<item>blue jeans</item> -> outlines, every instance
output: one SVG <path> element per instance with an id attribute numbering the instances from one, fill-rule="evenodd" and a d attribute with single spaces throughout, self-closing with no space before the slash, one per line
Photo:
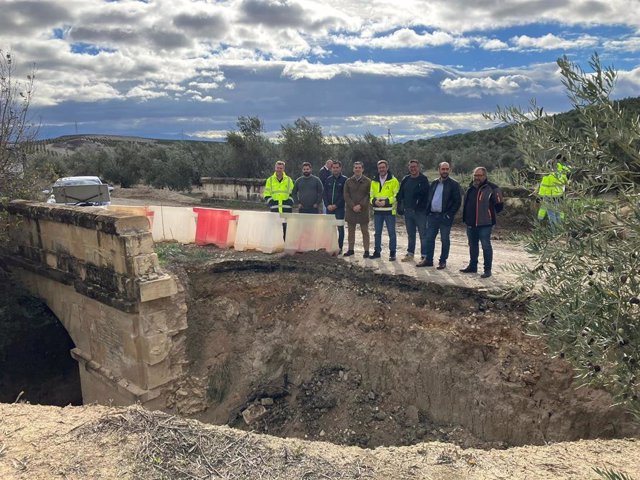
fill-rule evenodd
<path id="1" fill-rule="evenodd" d="M 439 232 L 442 244 L 439 263 L 446 263 L 450 250 L 450 234 L 452 222 L 452 218 L 448 218 L 442 213 L 430 213 L 428 217 L 426 236 L 426 260 L 432 262 L 434 257 L 435 245 L 435 240 Z"/>
<path id="2" fill-rule="evenodd" d="M 427 255 L 426 242 L 427 216 L 425 211 L 418 211 L 411 209 L 405 209 L 404 218 L 408 236 L 408 245 L 407 252 L 412 255 L 415 253 L 416 241 L 416 230 L 418 231 L 421 249 L 421 256 Z"/>
<path id="3" fill-rule="evenodd" d="M 382 214 L 376 213 L 374 216 L 374 223 L 375 235 L 374 233 L 375 242 L 374 251 L 380 254 L 382 245 L 382 233 L 383 225 L 386 224 L 387 230 L 389 237 L 389 245 L 390 255 L 395 255 L 397 242 L 396 233 L 396 220 L 395 215 L 388 213 Z"/>
<path id="4" fill-rule="evenodd" d="M 479 254 L 479 243 L 481 244 L 483 252 L 484 266 L 485 271 L 490 272 L 492 268 L 492 264 L 493 252 L 491 242 L 491 237 L 492 225 L 487 226 L 473 227 L 467 225 L 467 234 L 469 245 L 470 260 L 469 267 L 477 269 Z"/>

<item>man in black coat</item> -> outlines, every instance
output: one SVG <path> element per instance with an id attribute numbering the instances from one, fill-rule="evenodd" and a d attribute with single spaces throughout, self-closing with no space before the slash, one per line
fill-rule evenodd
<path id="1" fill-rule="evenodd" d="M 488 182 L 487 171 L 485 167 L 477 167 L 473 173 L 473 180 L 466 193 L 464 201 L 463 214 L 463 220 L 467 227 L 467 235 L 469 243 L 470 260 L 469 265 L 460 271 L 464 273 L 477 273 L 477 269 L 479 254 L 479 242 L 482 246 L 484 263 L 484 272 L 480 277 L 485 278 L 491 277 L 493 252 L 491 242 L 491 234 L 492 228 L 496 223 L 496 216 L 503 208 L 503 194 L 499 187 L 492 183 Z"/>
<path id="2" fill-rule="evenodd" d="M 404 216 L 405 224 L 407 230 L 408 240 L 407 252 L 401 262 L 412 262 L 414 258 L 416 245 L 416 230 L 419 236 L 421 252 L 421 260 L 425 260 L 426 250 L 427 206 L 427 200 L 429 193 L 429 182 L 427 177 L 420 172 L 420 165 L 417 160 L 413 159 L 408 162 L 409 174 L 403 177 L 396 199 L 397 201 L 397 213 Z M 416 266 L 421 266 L 422 261 Z"/>
<path id="3" fill-rule="evenodd" d="M 337 228 L 338 232 L 338 239 L 339 253 L 342 253 L 344 238 L 344 226 L 345 210 L 344 187 L 348 177 L 342 175 L 342 163 L 339 161 L 333 161 L 331 169 L 333 173 L 324 181 L 324 191 L 323 195 L 326 208 L 326 214 L 335 215 L 336 219 L 341 221 Z"/>
<path id="4" fill-rule="evenodd" d="M 459 183 L 450 177 L 450 164 L 442 161 L 439 165 L 439 178 L 433 181 L 429 189 L 427 208 L 426 255 L 424 261 L 417 266 L 433 266 L 435 243 L 436 238 L 439 232 L 442 245 L 437 269 L 441 270 L 445 268 L 450 249 L 450 232 L 455 216 L 461 205 L 462 198 Z"/>

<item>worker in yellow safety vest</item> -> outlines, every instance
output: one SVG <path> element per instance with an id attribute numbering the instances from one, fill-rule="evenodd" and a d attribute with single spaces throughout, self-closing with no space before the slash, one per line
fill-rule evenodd
<path id="1" fill-rule="evenodd" d="M 274 174 L 266 179 L 264 194 L 264 198 L 271 212 L 282 213 L 291 213 L 293 210 L 293 202 L 292 193 L 294 186 L 293 180 L 284 172 L 285 168 L 285 161 L 276 161 Z M 283 223 L 283 235 L 286 236 L 286 223 Z"/>
<path id="2" fill-rule="evenodd" d="M 568 181 L 567 174 L 570 168 L 559 161 L 565 159 L 559 154 L 555 160 L 551 160 L 550 164 L 554 171 L 544 176 L 541 182 L 538 193 L 541 203 L 537 213 L 538 220 L 542 221 L 546 216 L 551 226 L 564 218 L 564 212 L 559 212 L 560 206 L 559 204 L 564 195 Z"/>
<path id="3" fill-rule="evenodd" d="M 381 258 L 382 238 L 382 233 L 385 223 L 389 237 L 389 261 L 396 261 L 396 255 L 397 240 L 396 229 L 396 199 L 400 186 L 398 179 L 388 170 L 388 164 L 387 160 L 382 159 L 377 162 L 378 175 L 372 179 L 370 187 L 370 204 L 372 205 L 374 214 L 374 253 L 368 258 L 373 259 Z"/>

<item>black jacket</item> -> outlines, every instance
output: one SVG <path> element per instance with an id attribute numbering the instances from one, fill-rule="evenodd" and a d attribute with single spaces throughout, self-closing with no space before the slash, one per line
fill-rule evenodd
<path id="1" fill-rule="evenodd" d="M 323 195 L 325 206 L 336 204 L 337 210 L 344 210 L 345 206 L 344 195 L 344 186 L 347 180 L 347 177 L 343 175 L 336 177 L 332 174 L 324 181 L 324 190 Z"/>
<path id="2" fill-rule="evenodd" d="M 467 226 L 476 227 L 494 225 L 496 224 L 496 216 L 503 208 L 503 195 L 501 189 L 495 184 L 486 181 L 477 188 L 471 183 L 465 195 L 463 214 L 463 221 Z"/>
<path id="3" fill-rule="evenodd" d="M 449 177 L 443 182 L 442 203 L 442 214 L 452 221 L 460 208 L 462 201 L 461 189 L 459 183 L 450 177 Z M 427 212 L 430 212 L 433 197 L 439 182 L 439 178 L 431 183 L 427 203 Z"/>
<path id="4" fill-rule="evenodd" d="M 423 174 L 419 174 L 417 178 L 417 184 L 412 185 L 414 189 L 412 193 L 409 190 L 411 184 L 409 181 L 412 177 L 409 175 L 404 176 L 401 182 L 397 198 L 398 205 L 397 206 L 398 214 L 403 215 L 405 209 L 411 209 L 419 211 L 427 211 L 429 192 L 429 182 L 427 177 Z"/>

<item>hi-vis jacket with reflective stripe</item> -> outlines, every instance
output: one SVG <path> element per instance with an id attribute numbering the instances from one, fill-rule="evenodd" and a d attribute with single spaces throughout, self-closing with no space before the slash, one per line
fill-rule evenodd
<path id="1" fill-rule="evenodd" d="M 283 178 L 279 181 L 275 172 L 273 175 L 267 178 L 263 197 L 268 201 L 271 212 L 288 213 L 292 212 L 293 200 L 291 197 L 294 185 L 293 181 L 290 177 L 283 173 Z"/>
<path id="2" fill-rule="evenodd" d="M 374 214 L 386 214 L 390 213 L 394 215 L 396 214 L 396 199 L 400 186 L 398 179 L 390 172 L 388 171 L 386 181 L 381 185 L 380 177 L 377 175 L 372 179 L 370 189 L 370 201 L 373 208 Z M 375 205 L 375 200 L 385 200 L 385 205 L 381 207 Z"/>
<path id="3" fill-rule="evenodd" d="M 564 195 L 565 188 L 568 182 L 567 176 L 565 172 L 569 169 L 559 162 L 557 165 L 557 171 L 544 176 L 540 185 L 538 194 L 543 197 L 556 197 Z"/>
<path id="4" fill-rule="evenodd" d="M 538 194 L 542 199 L 542 204 L 537 213 L 538 220 L 543 220 L 547 214 L 548 210 L 556 210 L 558 200 L 563 196 L 568 180 L 566 172 L 570 171 L 568 167 L 558 162 L 556 166 L 556 172 L 551 173 L 543 177 L 539 188 Z M 561 217 L 565 217 L 563 213 L 560 213 Z"/>

